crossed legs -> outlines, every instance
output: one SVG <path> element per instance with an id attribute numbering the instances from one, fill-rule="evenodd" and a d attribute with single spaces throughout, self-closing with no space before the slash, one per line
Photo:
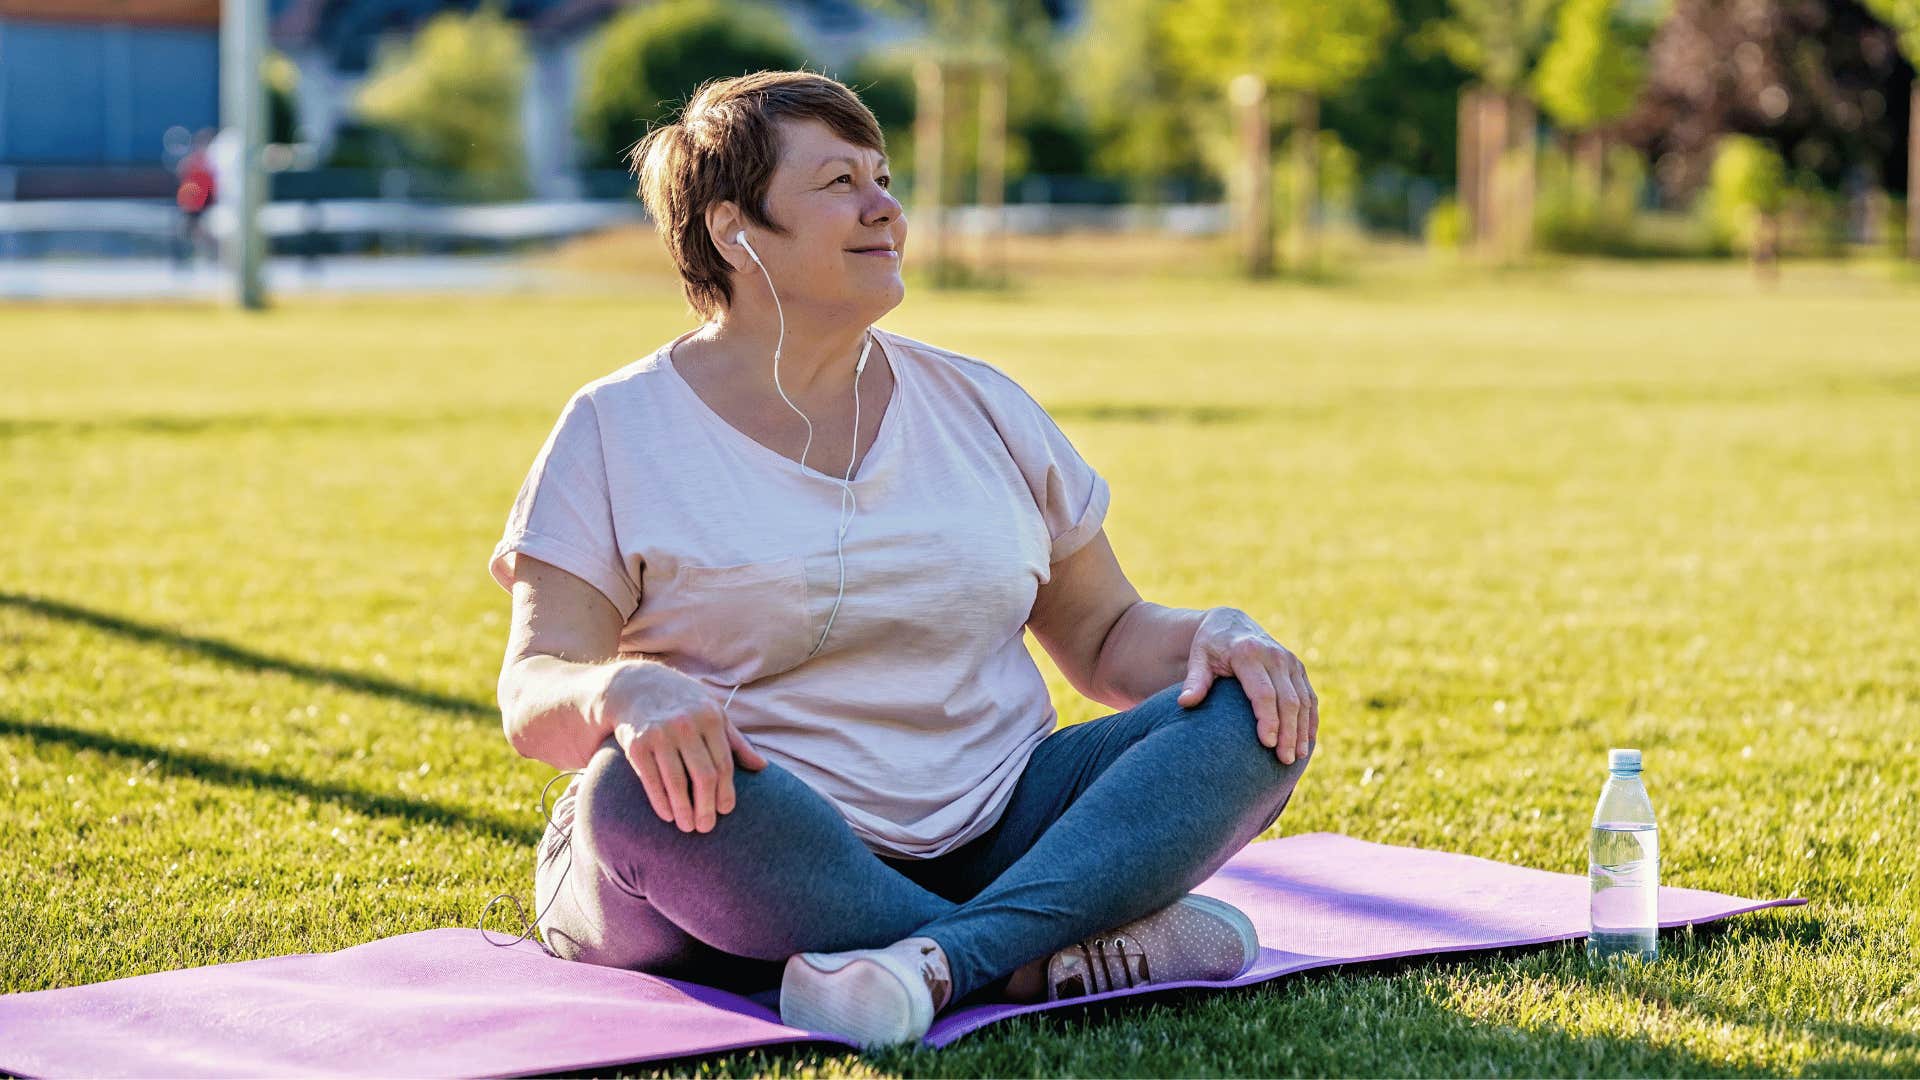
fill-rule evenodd
<path id="1" fill-rule="evenodd" d="M 868 851 L 826 801 L 776 763 L 757 773 L 735 770 L 736 806 L 708 833 L 685 833 L 654 815 L 637 778 L 610 740 L 579 779 L 571 867 L 543 852 L 536 890 L 547 941 L 561 956 L 745 989 L 776 985 L 781 963 L 793 953 L 878 948 L 910 936 L 931 937 L 946 950 L 956 1001 L 1053 950 L 1165 906 L 1198 884 L 1279 817 L 1310 757 L 1285 765 L 1255 738 L 1252 706 L 1235 678 L 1217 678 L 1199 706 L 1182 708 L 1173 685 L 1131 709 L 1053 733 L 1037 747 L 1002 816 L 991 831 L 931 861 L 883 858 Z"/>

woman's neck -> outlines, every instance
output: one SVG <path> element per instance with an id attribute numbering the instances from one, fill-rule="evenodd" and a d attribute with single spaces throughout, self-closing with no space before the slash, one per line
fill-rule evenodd
<path id="1" fill-rule="evenodd" d="M 677 348 L 676 355 L 683 355 L 691 345 L 695 363 L 718 369 L 731 385 L 760 387 L 775 392 L 773 350 L 779 342 L 779 389 L 790 395 L 822 400 L 851 392 L 855 367 L 869 327 L 839 322 L 814 326 L 789 314 L 783 341 L 778 321 L 725 316 L 700 328 Z"/>

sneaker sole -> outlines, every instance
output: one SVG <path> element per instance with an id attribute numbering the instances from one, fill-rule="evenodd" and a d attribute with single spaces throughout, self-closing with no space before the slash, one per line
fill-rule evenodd
<path id="1" fill-rule="evenodd" d="M 1239 936 L 1246 959 L 1239 970 L 1227 978 L 1236 978 L 1250 969 L 1257 960 L 1260 948 L 1256 929 L 1248 916 L 1235 906 L 1208 896 L 1189 893 L 1178 902 L 1184 905 L 1196 908 L 1218 918 L 1233 928 Z"/>
<path id="2" fill-rule="evenodd" d="M 779 1010 L 783 1025 L 846 1036 L 866 1048 L 917 1041 L 931 1024 L 930 1010 L 906 991 L 906 978 L 918 978 L 917 973 L 903 973 L 878 958 L 851 959 L 831 969 L 819 965 L 828 958 L 822 954 L 798 953 L 789 958 L 783 972 Z"/>

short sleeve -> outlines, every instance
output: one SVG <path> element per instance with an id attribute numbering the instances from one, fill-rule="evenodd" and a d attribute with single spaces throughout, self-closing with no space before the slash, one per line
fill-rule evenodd
<path id="1" fill-rule="evenodd" d="M 1046 410 L 1023 388 L 1001 373 L 1009 415 L 1002 433 L 1018 467 L 1029 485 L 1051 538 L 1050 562 L 1058 562 L 1074 553 L 1100 531 L 1109 505 L 1110 494 L 1106 480 L 1085 460 Z"/>
<path id="2" fill-rule="evenodd" d="M 592 398 L 583 392 L 570 399 L 535 459 L 509 511 L 503 535 L 492 551 L 489 567 L 493 579 L 509 592 L 514 584 L 516 554 L 528 554 L 583 579 L 603 592 L 625 619 L 639 607 L 641 592 L 619 549 L 600 427 Z"/>

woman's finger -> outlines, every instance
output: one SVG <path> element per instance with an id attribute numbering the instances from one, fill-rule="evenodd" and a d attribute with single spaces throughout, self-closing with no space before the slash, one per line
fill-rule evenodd
<path id="1" fill-rule="evenodd" d="M 718 773 L 701 738 L 696 730 L 689 728 L 679 743 L 679 753 L 687 775 L 692 804 L 694 830 L 701 833 L 709 832 L 717 821 L 716 796 Z"/>
<path id="2" fill-rule="evenodd" d="M 728 722 L 725 728 L 728 742 L 739 756 L 738 765 L 750 771 L 757 771 L 765 768 L 767 762 L 764 757 L 738 729 Z"/>
<path id="3" fill-rule="evenodd" d="M 658 766 L 649 747 L 635 739 L 624 748 L 629 763 L 639 777 L 653 811 L 665 822 L 674 821 L 672 810 Z"/>
<path id="4" fill-rule="evenodd" d="M 1297 757 L 1305 757 L 1309 751 L 1309 743 L 1313 736 L 1313 698 L 1304 671 L 1297 662 L 1289 658 L 1287 665 L 1289 679 L 1299 703 L 1298 714 L 1298 725 L 1295 742 Z"/>
<path id="5" fill-rule="evenodd" d="M 1277 747 L 1280 759 L 1288 765 L 1298 759 L 1300 734 L 1304 726 L 1303 701 L 1287 671 L 1283 659 L 1270 656 L 1267 662 L 1276 687 L 1277 711 L 1280 717 L 1280 727 Z"/>
<path id="6" fill-rule="evenodd" d="M 653 756 L 659 768 L 665 790 L 672 808 L 674 823 L 684 832 L 691 831 L 693 826 L 693 811 L 687 787 L 687 777 L 678 747 L 672 744 L 663 743 L 656 748 Z"/>
<path id="7" fill-rule="evenodd" d="M 702 725 L 701 736 L 709 759 L 715 771 L 714 810 L 719 814 L 729 813 L 735 805 L 733 781 L 733 758 L 725 733 L 726 721 L 716 714 L 712 722 Z"/>
<path id="8" fill-rule="evenodd" d="M 1309 719 L 1309 726 L 1308 737 L 1309 742 L 1317 742 L 1318 730 L 1320 721 L 1318 696 L 1311 684 L 1303 665 L 1298 670 L 1298 679 L 1304 688 L 1307 696 Z"/>
<path id="9" fill-rule="evenodd" d="M 1256 734 L 1262 745 L 1271 748 L 1276 747 L 1280 728 L 1280 720 L 1277 710 L 1277 698 L 1272 680 L 1265 668 L 1257 662 L 1235 658 L 1233 662 L 1234 673 L 1252 703 L 1256 718 Z"/>

